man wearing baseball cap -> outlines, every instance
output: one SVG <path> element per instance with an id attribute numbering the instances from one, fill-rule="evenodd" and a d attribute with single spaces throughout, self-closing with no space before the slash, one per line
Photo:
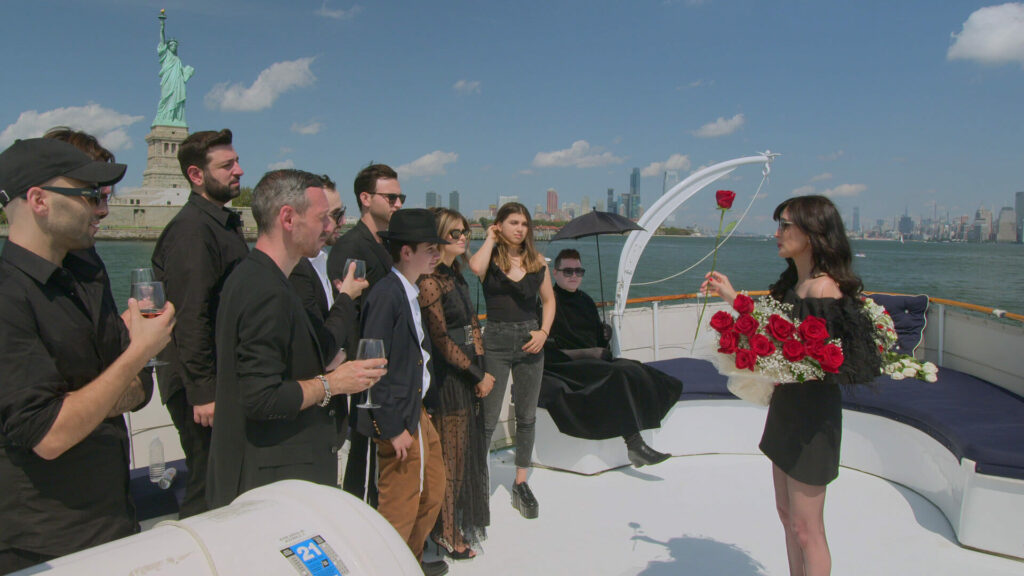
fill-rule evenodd
<path id="1" fill-rule="evenodd" d="M 0 154 L 0 200 L 9 222 L 9 237 L 0 254 L 0 431 L 0 573 L 6 573 L 138 532 L 135 510 L 128 493 L 128 437 L 122 413 L 143 406 L 151 393 L 138 376 L 147 361 L 167 344 L 174 319 L 174 308 L 169 302 L 163 314 L 153 319 L 142 318 L 137 301 L 131 300 L 123 321 L 118 314 L 103 267 L 77 252 L 93 246 L 99 221 L 107 212 L 105 189 L 123 178 L 125 165 L 98 161 L 65 141 L 41 138 L 17 141 Z"/>

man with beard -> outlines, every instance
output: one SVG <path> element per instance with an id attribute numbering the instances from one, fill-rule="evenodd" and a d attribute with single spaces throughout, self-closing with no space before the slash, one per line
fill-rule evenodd
<path id="1" fill-rule="evenodd" d="M 382 164 L 372 164 L 360 171 L 354 182 L 354 192 L 360 212 L 360 219 L 353 228 L 340 237 L 330 252 L 327 264 L 328 275 L 332 280 L 344 278 L 347 274 L 344 265 L 348 258 L 364 260 L 366 268 L 366 277 L 370 287 L 383 278 L 392 270 L 393 262 L 377 233 L 388 230 L 392 215 L 402 207 L 406 197 L 402 194 L 396 171 L 389 166 Z M 375 489 L 372 485 L 372 475 L 366 474 L 368 460 L 371 471 L 375 466 L 375 456 L 366 437 L 353 429 L 350 435 L 350 447 L 343 484 L 345 490 L 374 505 L 376 501 Z M 357 299 L 356 306 L 358 313 L 362 302 Z"/>
<path id="2" fill-rule="evenodd" d="M 10 223 L 9 236 L 0 255 L 0 426 L 0 573 L 6 573 L 132 534 L 139 530 L 128 488 L 128 436 L 122 413 L 144 405 L 150 389 L 139 376 L 149 358 L 169 341 L 175 310 L 169 302 L 162 314 L 150 320 L 142 317 L 137 301 L 129 300 L 125 318 L 119 317 L 102 261 L 91 251 L 100 220 L 107 215 L 110 187 L 124 176 L 125 165 L 95 159 L 66 141 L 39 138 L 17 141 L 0 155 L 0 202 Z"/>
<path id="3" fill-rule="evenodd" d="M 222 286 L 235 266 L 245 258 L 249 251 L 243 235 L 241 218 L 238 213 L 225 207 L 226 203 L 238 196 L 243 172 L 232 144 L 232 132 L 225 129 L 220 131 L 203 131 L 192 134 L 183 141 L 179 149 L 178 158 L 182 172 L 191 184 L 191 193 L 186 204 L 164 229 L 155 246 L 152 262 L 156 279 L 164 282 L 167 299 L 178 307 L 178 319 L 170 344 L 159 357 L 168 364 L 157 368 L 160 395 L 178 431 L 189 474 L 185 497 L 178 514 L 183 518 L 207 511 L 205 485 L 215 406 L 216 372 L 215 325 Z"/>

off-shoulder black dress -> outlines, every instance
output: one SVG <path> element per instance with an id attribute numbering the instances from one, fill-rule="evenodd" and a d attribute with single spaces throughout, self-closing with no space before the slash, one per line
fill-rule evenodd
<path id="1" fill-rule="evenodd" d="M 784 296 L 783 302 L 793 305 L 793 316 L 800 321 L 811 315 L 823 318 L 826 322 L 830 337 L 841 338 L 845 360 L 838 374 L 827 374 L 823 380 L 782 384 L 776 387 L 772 396 L 762 438 L 759 447 L 766 456 L 790 477 L 809 485 L 826 485 L 838 476 L 842 426 L 841 385 L 871 383 L 878 375 L 882 363 L 872 340 L 872 323 L 858 302 L 851 298 L 799 298 L 791 288 Z"/>

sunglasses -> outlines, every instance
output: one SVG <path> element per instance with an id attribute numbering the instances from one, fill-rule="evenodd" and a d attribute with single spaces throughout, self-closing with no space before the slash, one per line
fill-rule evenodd
<path id="1" fill-rule="evenodd" d="M 400 202 L 404 204 L 406 200 L 406 194 L 389 194 L 373 192 L 372 194 L 381 196 L 385 198 L 389 204 L 389 205 L 394 206 L 396 202 Z"/>
<path id="2" fill-rule="evenodd" d="M 577 268 L 564 268 L 557 270 L 566 276 L 578 276 L 582 278 L 585 273 L 585 269 L 581 267 Z"/>
<path id="3" fill-rule="evenodd" d="M 81 197 L 85 198 L 92 203 L 97 205 L 101 202 L 105 202 L 109 194 L 113 192 L 113 186 L 93 187 L 81 187 L 83 188 L 71 187 L 41 186 L 41 189 L 56 193 L 64 196 L 73 197 Z"/>
<path id="4" fill-rule="evenodd" d="M 794 222 L 780 218 L 778 222 L 778 229 L 780 233 L 784 231 L 791 226 L 793 226 L 796 224 Z"/>
<path id="5" fill-rule="evenodd" d="M 346 207 L 342 207 L 335 210 L 330 213 L 329 216 L 335 223 L 342 224 L 346 211 Z"/>
<path id="6" fill-rule="evenodd" d="M 449 237 L 454 240 L 458 240 L 464 236 L 467 236 L 467 231 L 460 229 L 453 229 L 447 233 Z"/>

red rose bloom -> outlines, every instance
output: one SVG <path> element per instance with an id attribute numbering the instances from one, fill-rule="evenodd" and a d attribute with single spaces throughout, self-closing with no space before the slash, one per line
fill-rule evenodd
<path id="1" fill-rule="evenodd" d="M 815 316 L 809 316 L 799 325 L 799 332 L 800 336 L 805 343 L 812 341 L 823 341 L 829 337 L 826 325 L 824 320 Z"/>
<path id="2" fill-rule="evenodd" d="M 718 190 L 716 193 L 716 201 L 719 208 L 724 209 L 730 209 L 734 201 L 736 195 L 733 191 L 727 190 Z"/>
<path id="3" fill-rule="evenodd" d="M 754 302 L 750 297 L 743 294 L 737 294 L 733 303 L 733 308 L 741 314 L 749 314 L 753 312 L 754 308 Z"/>
<path id="4" fill-rule="evenodd" d="M 800 341 L 793 339 L 784 342 L 782 348 L 783 357 L 788 361 L 793 362 L 800 362 L 806 355 L 804 346 Z"/>
<path id="5" fill-rule="evenodd" d="M 768 337 L 762 334 L 754 334 L 749 337 L 750 348 L 757 356 L 762 357 L 770 356 L 772 354 L 777 350 L 775 346 Z"/>
<path id="6" fill-rule="evenodd" d="M 775 339 L 781 342 L 785 342 L 791 338 L 795 332 L 795 328 L 793 324 L 781 316 L 774 314 L 770 316 L 767 327 L 767 332 Z"/>
<path id="7" fill-rule="evenodd" d="M 736 367 L 740 369 L 747 369 L 753 372 L 757 357 L 754 352 L 748 349 L 737 349 L 736 354 Z"/>
<path id="8" fill-rule="evenodd" d="M 732 327 L 734 321 L 732 315 L 724 311 L 717 311 L 712 317 L 710 321 L 710 326 L 721 334 L 727 331 Z"/>
<path id="9" fill-rule="evenodd" d="M 844 361 L 844 356 L 841 348 L 833 344 L 828 344 L 823 347 L 823 356 L 820 360 L 821 368 L 828 373 L 838 373 L 840 367 Z"/>
<path id="10" fill-rule="evenodd" d="M 721 334 L 719 341 L 719 347 L 718 352 L 725 354 L 731 354 L 736 352 L 739 338 L 737 332 L 727 331 Z"/>
<path id="11" fill-rule="evenodd" d="M 752 316 L 748 314 L 739 316 L 734 325 L 734 329 L 740 333 L 749 336 L 753 335 L 757 330 L 759 326 L 759 322 Z"/>
<path id="12" fill-rule="evenodd" d="M 819 339 L 814 341 L 806 342 L 804 344 L 806 354 L 820 363 L 824 357 L 824 353 L 825 343 Z"/>

